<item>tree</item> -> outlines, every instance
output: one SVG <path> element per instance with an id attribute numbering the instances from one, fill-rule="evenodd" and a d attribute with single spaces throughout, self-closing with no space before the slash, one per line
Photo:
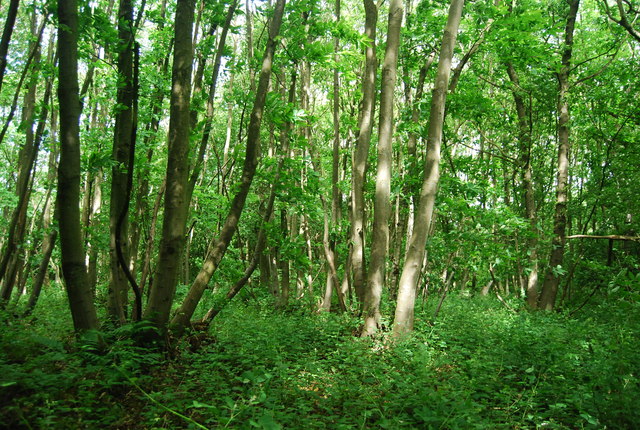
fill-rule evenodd
<path id="1" fill-rule="evenodd" d="M 76 0 L 58 0 L 58 51 L 59 61 L 58 94 L 60 121 L 60 157 L 58 172 L 57 204 L 59 208 L 59 228 L 62 262 L 62 269 L 75 329 L 79 332 L 98 328 L 98 319 L 87 277 L 84 248 L 81 237 L 79 204 L 80 200 L 80 149 L 79 126 L 80 104 L 79 98 L 77 49 L 78 21 L 78 9 Z"/>
<path id="2" fill-rule="evenodd" d="M 128 188 L 130 165 L 130 156 L 133 143 L 134 113 L 133 53 L 134 48 L 133 13 L 133 2 L 129 0 L 120 0 L 118 15 L 118 26 L 119 44 L 117 65 L 118 70 L 117 106 L 116 111 L 112 153 L 113 165 L 111 172 L 110 231 L 110 256 L 111 278 L 108 299 L 108 307 L 110 318 L 121 324 L 126 321 L 126 316 L 128 281 L 124 271 L 129 269 L 121 264 L 118 253 L 128 262 L 128 203 L 127 198 L 130 194 Z"/>
<path id="3" fill-rule="evenodd" d="M 385 269 L 386 259 L 389 243 L 389 223 L 391 211 L 390 197 L 392 154 L 393 122 L 393 109 L 401 26 L 403 17 L 403 6 L 401 0 L 391 0 L 389 11 L 387 39 L 384 62 L 382 68 L 382 74 L 378 145 L 378 160 L 374 209 L 373 236 L 371 250 L 371 259 L 364 301 L 364 326 L 362 332 L 365 336 L 373 334 L 380 325 L 380 313 L 379 309 L 383 286 L 385 281 Z"/>
<path id="4" fill-rule="evenodd" d="M 352 207 L 351 224 L 352 258 L 351 265 L 353 272 L 353 284 L 356 295 L 361 305 L 364 303 L 364 295 L 366 284 L 365 243 L 366 221 L 364 189 L 366 181 L 367 164 L 376 103 L 376 76 L 377 68 L 376 45 L 376 34 L 378 15 L 378 8 L 374 0 L 364 0 L 365 18 L 365 27 L 364 34 L 367 39 L 365 51 L 365 67 L 362 79 L 362 101 L 358 121 L 357 138 L 353 157 L 352 180 Z"/>
<path id="5" fill-rule="evenodd" d="M 249 192 L 258 163 L 258 155 L 260 140 L 260 129 L 270 80 L 278 34 L 280 30 L 286 0 L 279 0 L 274 7 L 274 11 L 269 30 L 268 39 L 262 64 L 256 95 L 250 120 L 248 127 L 246 152 L 239 189 L 234 198 L 218 237 L 211 241 L 206 258 L 200 271 L 191 286 L 188 293 L 171 322 L 173 329 L 178 332 L 188 326 L 198 303 L 208 283 L 223 257 L 237 228 L 240 217 L 244 208 L 245 201 Z"/>
<path id="6" fill-rule="evenodd" d="M 631 1 L 619 0 L 615 0 L 618 13 L 617 18 L 615 13 L 611 11 L 611 8 L 606 0 L 603 0 L 603 3 L 607 17 L 621 26 L 638 42 L 640 42 L 640 32 L 636 29 L 634 25 L 640 15 L 640 10 Z M 631 15 L 631 20 L 629 17 Z"/>
<path id="7" fill-rule="evenodd" d="M 192 31 L 194 16 L 194 0 L 178 0 L 175 19 L 174 57 L 172 71 L 172 85 L 169 133 L 169 140 L 162 236 L 155 277 L 151 288 L 148 305 L 143 316 L 153 322 L 161 329 L 168 323 L 178 279 L 179 270 L 185 239 L 188 208 L 187 201 L 188 161 L 190 128 L 190 96 L 193 53 L 192 40 Z"/>
<path id="8" fill-rule="evenodd" d="M 9 45 L 14 28 L 18 10 L 19 0 L 11 0 L 8 9 L 2 35 L 0 41 L 0 88 L 1 90 L 7 63 L 7 57 Z"/>
<path id="9" fill-rule="evenodd" d="M 413 330 L 415 300 L 418 280 L 422 266 L 426 244 L 433 217 L 434 206 L 439 182 L 440 154 L 447 92 L 453 54 L 464 3 L 464 0 L 452 0 L 449 10 L 447 22 L 444 30 L 430 112 L 427 145 L 427 154 L 425 160 L 424 174 L 418 207 L 415 214 L 416 219 L 407 250 L 398 289 L 398 295 L 393 327 L 394 336 L 400 336 Z"/>
<path id="10" fill-rule="evenodd" d="M 569 93 L 571 64 L 575 26 L 580 0 L 570 0 L 564 36 L 564 45 L 561 66 L 557 76 L 558 82 L 558 145 L 556 199 L 552 247 L 549 258 L 549 265 L 543 285 L 539 304 L 540 308 L 547 310 L 553 310 L 555 304 L 562 267 L 565 249 L 567 215 L 570 136 Z"/>
<path id="11" fill-rule="evenodd" d="M 531 130 L 533 125 L 529 123 L 531 116 L 522 94 L 522 90 L 517 73 L 512 63 L 508 62 L 506 66 L 508 75 L 513 85 L 512 92 L 516 108 L 518 123 L 518 139 L 520 143 L 519 154 L 519 167 L 521 170 L 522 181 L 524 190 L 524 199 L 525 217 L 529 222 L 531 227 L 530 238 L 527 242 L 527 247 L 530 253 L 531 268 L 526 278 L 526 296 L 528 305 L 533 309 L 537 308 L 538 296 L 538 277 L 537 222 L 531 158 L 532 143 L 531 138 Z"/>

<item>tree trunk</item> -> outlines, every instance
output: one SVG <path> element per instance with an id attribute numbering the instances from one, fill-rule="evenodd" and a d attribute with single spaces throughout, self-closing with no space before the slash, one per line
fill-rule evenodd
<path id="1" fill-rule="evenodd" d="M 35 307 L 39 298 L 44 280 L 45 279 L 57 235 L 57 231 L 55 229 L 45 235 L 42 246 L 42 251 L 43 253 L 41 262 L 40 262 L 36 276 L 33 282 L 31 293 L 24 313 L 25 316 L 30 314 Z"/>
<path id="2" fill-rule="evenodd" d="M 31 66 L 34 62 L 37 65 L 39 59 L 41 42 L 43 35 L 44 29 L 47 23 L 47 19 L 43 19 L 40 27 L 34 35 L 35 41 L 29 44 L 30 47 L 28 57 L 25 63 L 18 82 L 15 87 L 14 96 L 2 129 L 0 132 L 0 144 L 2 144 L 17 109 L 22 86 L 25 80 L 32 70 Z"/>
<path id="3" fill-rule="evenodd" d="M 549 260 L 549 264 L 540 296 L 539 307 L 545 310 L 553 310 L 558 290 L 559 279 L 561 275 L 559 270 L 562 266 L 566 239 L 566 218 L 568 195 L 568 179 L 570 142 L 569 137 L 569 123 L 570 119 L 568 97 L 573 41 L 573 36 L 580 0 L 571 0 L 567 17 L 565 32 L 564 48 L 561 67 L 558 76 L 558 138 L 559 142 L 556 199 L 554 222 L 554 233 Z"/>
<path id="4" fill-rule="evenodd" d="M 286 0 L 278 0 L 275 6 L 273 18 L 269 30 L 269 38 L 267 42 L 254 105 L 248 129 L 247 143 L 245 160 L 239 189 L 233 200 L 227 217 L 218 237 L 209 244 L 207 257 L 182 304 L 172 320 L 171 324 L 178 333 L 187 326 L 205 289 L 228 247 L 235 232 L 257 167 L 260 139 L 260 128 L 270 80 L 273 61 L 276 45 L 276 38 L 280 29 Z"/>
<path id="5" fill-rule="evenodd" d="M 423 182 L 413 230 L 406 253 L 398 290 L 398 296 L 393 328 L 394 337 L 413 331 L 415 301 L 418 281 L 422 267 L 426 243 L 432 221 L 435 201 L 439 180 L 440 148 L 442 140 L 442 133 L 447 91 L 452 59 L 463 7 L 465 0 L 452 0 L 449 10 L 443 37 L 431 106 L 427 143 L 427 150 Z"/>
<path id="6" fill-rule="evenodd" d="M 22 115 L 21 121 L 25 130 L 25 142 L 19 151 L 18 170 L 18 175 L 16 187 L 16 195 L 18 199 L 18 203 L 12 215 L 0 264 L 0 281 L 5 280 L 0 295 L 0 304 L 9 300 L 14 284 L 15 276 L 5 276 L 8 268 L 10 273 L 15 273 L 9 262 L 16 262 L 15 254 L 24 239 L 27 217 L 27 210 L 31 193 L 31 185 L 37 157 L 44 130 L 44 126 L 48 112 L 47 107 L 43 108 L 39 117 L 38 129 L 34 136 L 33 128 L 36 100 L 36 92 L 39 75 L 39 68 L 31 68 L 27 63 L 24 74 L 31 70 L 31 77 L 26 95 L 23 100 Z M 34 15 L 31 23 L 32 31 L 35 41 L 29 44 L 29 50 L 32 54 L 33 64 L 38 65 L 40 61 L 40 41 L 36 27 L 36 16 Z M 51 94 L 52 80 L 48 79 L 44 97 L 44 104 L 47 105 Z"/>
<path id="7" fill-rule="evenodd" d="M 172 87 L 169 130 L 169 145 L 164 206 L 163 228 L 157 267 L 144 317 L 151 320 L 162 329 L 167 324 L 177 284 L 182 252 L 184 245 L 187 214 L 187 200 L 188 162 L 190 127 L 190 94 L 193 52 L 192 41 L 192 31 L 194 16 L 194 0 L 178 0 L 175 19 L 174 57 L 172 71 Z"/>
<path id="8" fill-rule="evenodd" d="M 1 91 L 5 71 L 7 63 L 8 48 L 14 28 L 18 10 L 19 0 L 10 0 L 9 6 L 8 6 L 5 24 L 3 30 L 2 36 L 0 40 L 0 89 Z"/>
<path id="9" fill-rule="evenodd" d="M 277 306 L 284 309 L 288 304 L 290 293 L 290 262 L 287 256 L 278 255 L 278 267 L 280 274 L 280 293 L 278 297 Z M 290 159 L 293 155 L 289 148 L 289 137 L 292 127 L 292 123 L 288 118 L 282 129 L 280 137 L 281 145 L 280 152 L 282 157 Z M 288 220 L 287 208 L 282 206 L 280 216 L 280 232 L 282 240 L 288 240 L 293 231 L 290 227 Z M 287 98 L 287 102 L 289 106 L 294 106 L 297 80 L 297 65 L 294 64 Z M 279 170 L 282 167 L 278 166 Z M 283 83 L 283 90 L 285 89 Z"/>
<path id="10" fill-rule="evenodd" d="M 538 294 L 538 269 L 537 236 L 538 232 L 537 225 L 531 159 L 531 150 L 532 146 L 531 133 L 532 124 L 529 121 L 530 116 L 524 100 L 521 93 L 520 83 L 515 69 L 511 63 L 507 63 L 507 71 L 510 79 L 513 85 L 512 92 L 514 99 L 518 121 L 518 133 L 520 145 L 519 152 L 519 165 L 521 172 L 524 191 L 524 200 L 525 216 L 529 222 L 531 230 L 532 236 L 527 242 L 527 247 L 529 251 L 530 269 L 529 273 L 526 277 L 526 297 L 529 307 L 533 309 L 537 308 Z"/>
<path id="11" fill-rule="evenodd" d="M 374 217 L 371 259 L 364 300 L 364 324 L 362 335 L 366 336 L 371 335 L 376 331 L 380 324 L 380 313 L 379 309 L 383 286 L 385 282 L 385 268 L 389 239 L 389 224 L 391 209 L 390 196 L 393 128 L 393 108 L 400 34 L 403 16 L 403 6 L 401 0 L 392 0 L 389 7 L 388 29 L 385 56 L 382 68 L 380 112 L 378 146 L 378 160 L 374 209 Z"/>
<path id="12" fill-rule="evenodd" d="M 130 225 L 130 271 L 135 275 L 137 271 L 138 252 L 141 235 L 141 230 L 143 223 L 143 217 L 147 214 L 149 205 L 148 200 L 150 189 L 149 180 L 154 151 L 154 146 L 152 143 L 158 132 L 161 118 L 163 114 L 162 108 L 165 92 L 161 82 L 155 85 L 153 93 L 150 100 L 151 108 L 151 119 L 147 124 L 145 128 L 147 132 L 142 147 L 148 147 L 146 155 L 146 161 L 141 164 L 141 168 L 138 174 L 138 180 L 139 184 L 136 194 L 136 202 L 134 212 L 136 221 Z M 169 63 L 169 56 L 159 59 L 156 63 L 158 73 L 162 76 L 166 75 Z M 160 19 L 158 23 L 158 30 L 162 30 L 164 27 L 166 7 L 166 0 L 162 0 Z M 143 289 L 145 285 L 141 283 L 139 287 Z"/>
<path id="13" fill-rule="evenodd" d="M 149 275 L 152 271 L 151 266 L 151 261 L 156 235 L 158 215 L 166 187 L 166 178 L 162 183 L 157 192 L 151 217 L 149 233 L 147 237 L 146 244 L 141 272 L 139 285 L 142 293 L 145 289 Z M 150 286 L 147 290 L 147 297 L 150 291 Z M 149 284 L 153 284 L 152 279 Z"/>
<path id="14" fill-rule="evenodd" d="M 59 229 L 61 248 L 62 269 L 75 330 L 84 331 L 98 328 L 98 320 L 92 294 L 87 281 L 87 276 L 80 224 L 79 196 L 80 186 L 80 153 L 79 124 L 80 104 L 78 90 L 77 38 L 78 32 L 78 9 L 76 0 L 58 0 L 58 44 L 59 66 L 58 95 L 60 110 L 60 160 L 58 170 L 58 185 L 57 202 L 59 209 Z"/>
<path id="15" fill-rule="evenodd" d="M 119 227 L 118 224 L 121 216 L 128 206 L 127 191 L 130 151 L 132 143 L 134 86 L 133 81 L 133 5 L 132 0 L 120 0 L 118 16 L 118 30 L 119 40 L 117 66 L 118 79 L 117 98 L 118 108 L 115 115 L 115 126 L 112 153 L 113 166 L 111 172 L 112 176 L 110 198 L 110 268 L 111 276 L 108 293 L 108 313 L 112 321 L 121 324 L 126 323 L 126 311 L 128 299 L 128 283 L 124 272 L 119 262 L 117 246 L 121 244 L 121 250 L 128 263 L 129 259 L 128 252 L 129 248 L 128 221 L 126 214 Z M 119 229 L 120 238 L 117 234 Z"/>
<path id="16" fill-rule="evenodd" d="M 365 16 L 365 28 L 364 33 L 369 42 L 365 51 L 365 70 L 362 80 L 362 107 L 359 115 L 357 140 L 353 161 L 352 186 L 352 213 L 351 240 L 353 244 L 352 260 L 351 264 L 353 272 L 353 284 L 356 295 L 361 307 L 364 302 L 364 294 L 366 282 L 365 245 L 365 224 L 366 220 L 365 211 L 364 188 L 366 181 L 367 164 L 376 102 L 376 75 L 377 69 L 376 46 L 376 32 L 378 16 L 378 8 L 373 0 L 364 0 Z"/>
<path id="17" fill-rule="evenodd" d="M 190 202 L 195 186 L 204 162 L 206 150 L 210 136 L 212 127 L 214 112 L 214 102 L 218 77 L 227 37 L 235 11 L 239 3 L 239 0 L 236 0 L 229 6 L 224 25 L 221 32 L 214 62 L 214 67 L 212 75 L 206 107 L 206 116 L 205 123 L 197 157 L 192 170 L 188 185 L 188 202 Z"/>
<path id="18" fill-rule="evenodd" d="M 334 68 L 333 73 L 333 89 L 332 111 L 333 133 L 332 164 L 332 178 L 331 182 L 332 188 L 331 197 L 331 225 L 330 230 L 334 233 L 329 235 L 329 250 L 332 262 L 329 262 L 329 266 L 333 265 L 334 269 L 339 258 L 336 251 L 336 239 L 341 236 L 340 230 L 341 208 L 342 195 L 339 188 L 340 160 L 340 96 L 339 85 L 340 81 L 338 68 Z M 340 23 L 340 0 L 335 0 L 335 9 L 336 23 Z M 338 64 L 337 54 L 339 47 L 339 37 L 334 37 L 334 61 Z M 341 285 L 333 280 L 337 278 L 336 270 L 331 270 L 331 277 L 334 289 L 340 289 Z M 342 290 L 338 293 L 342 296 Z M 344 300 L 340 300 L 343 304 Z"/>

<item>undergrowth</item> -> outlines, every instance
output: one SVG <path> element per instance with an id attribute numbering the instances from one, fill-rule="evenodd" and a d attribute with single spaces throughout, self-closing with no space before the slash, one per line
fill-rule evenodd
<path id="1" fill-rule="evenodd" d="M 207 335 L 195 333 L 174 342 L 170 353 L 138 344 L 137 335 L 150 328 L 138 323 L 102 333 L 89 333 L 78 342 L 53 319 L 18 321 L 4 314 L 0 318 L 0 425 L 5 428 L 50 429 L 88 428 L 137 429 L 215 428 L 300 429 L 406 428 L 427 429 L 631 429 L 640 421 L 637 401 L 640 397 L 640 351 L 637 347 L 640 325 L 637 300 L 621 307 L 607 303 L 587 307 L 573 316 L 522 311 L 514 313 L 493 299 L 457 297 L 447 298 L 436 322 L 430 321 L 436 303 L 427 302 L 416 319 L 416 334 L 404 340 L 392 343 L 387 332 L 369 340 L 355 337 L 360 322 L 352 316 L 333 314 L 313 314 L 300 308 L 279 313 L 264 305 L 231 304 L 215 321 Z"/>

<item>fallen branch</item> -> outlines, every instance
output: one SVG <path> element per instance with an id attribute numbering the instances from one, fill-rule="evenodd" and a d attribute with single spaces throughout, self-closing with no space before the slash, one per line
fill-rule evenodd
<path id="1" fill-rule="evenodd" d="M 580 234 L 576 235 L 567 236 L 566 239 L 575 239 L 579 238 L 592 239 L 604 239 L 612 240 L 635 241 L 640 241 L 640 236 L 633 236 L 611 235 L 589 235 Z"/>

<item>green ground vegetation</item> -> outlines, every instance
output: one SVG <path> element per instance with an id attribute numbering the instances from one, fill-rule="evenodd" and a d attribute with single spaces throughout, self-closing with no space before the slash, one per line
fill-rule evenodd
<path id="1" fill-rule="evenodd" d="M 302 307 L 275 312 L 267 296 L 236 301 L 216 319 L 208 332 L 195 332 L 172 343 L 170 351 L 162 352 L 136 342 L 136 333 L 148 329 L 141 325 L 129 325 L 104 333 L 89 333 L 76 342 L 62 308 L 66 306 L 63 294 L 49 294 L 41 300 L 50 311 L 40 310 L 37 320 L 16 320 L 3 315 L 0 334 L 0 426 L 13 429 L 100 428 L 127 429 L 202 428 L 323 429 L 381 428 L 458 429 L 561 429 L 632 428 L 640 419 L 637 401 L 640 397 L 640 349 L 636 347 L 640 332 L 640 308 L 637 285 L 624 281 L 610 289 L 606 298 L 574 312 L 541 313 L 525 311 L 514 299 L 508 308 L 492 297 L 470 297 L 460 294 L 448 296 L 436 320 L 432 319 L 438 299 L 430 298 L 419 307 L 415 334 L 402 341 L 392 342 L 386 332 L 367 339 L 355 337 L 360 319 L 344 314 L 316 314 Z"/>

